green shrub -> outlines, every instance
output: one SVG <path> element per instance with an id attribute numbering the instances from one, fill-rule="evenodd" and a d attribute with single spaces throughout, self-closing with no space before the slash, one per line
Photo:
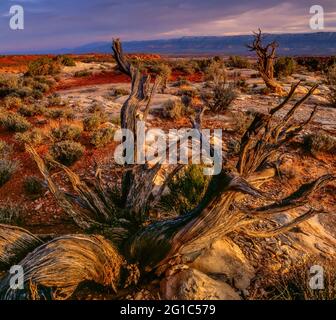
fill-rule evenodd
<path id="1" fill-rule="evenodd" d="M 60 72 L 61 70 L 61 64 L 57 61 L 55 61 L 47 57 L 42 57 L 32 62 L 28 65 L 28 70 L 26 74 L 26 75 L 31 76 L 37 76 L 54 75 Z"/>
<path id="2" fill-rule="evenodd" d="M 172 63 L 172 69 L 175 71 L 180 72 L 187 75 L 191 75 L 191 74 L 195 73 L 196 69 L 196 65 L 197 66 L 193 61 L 184 59 L 179 59 Z"/>
<path id="3" fill-rule="evenodd" d="M 22 220 L 24 209 L 20 206 L 15 205 L 9 202 L 5 204 L 0 205 L 0 223 L 4 224 L 13 225 L 20 225 L 22 224 Z"/>
<path id="4" fill-rule="evenodd" d="M 38 112 L 39 110 L 34 107 L 35 106 L 30 105 L 28 106 L 23 106 L 19 108 L 18 113 L 19 113 L 23 116 L 30 117 L 35 116 Z"/>
<path id="5" fill-rule="evenodd" d="M 168 84 L 168 82 L 172 74 L 172 71 L 170 67 L 166 64 L 159 64 L 157 72 L 157 74 L 161 77 L 162 81 L 162 86 L 164 90 L 167 86 Z"/>
<path id="6" fill-rule="evenodd" d="M 336 297 L 336 274 L 335 269 L 336 263 L 333 259 L 327 260 L 323 259 L 323 260 L 315 258 L 316 259 L 310 259 L 297 262 L 289 267 L 288 272 L 267 275 L 261 279 L 261 283 L 257 285 L 266 289 L 262 291 L 262 294 L 255 294 L 253 298 L 255 299 L 270 300 L 319 300 L 326 301 L 328 300 L 335 301 Z M 314 266 L 321 266 L 323 269 L 323 289 L 312 289 L 310 285 L 312 277 L 311 268 Z"/>
<path id="7" fill-rule="evenodd" d="M 203 174 L 203 170 L 201 166 L 191 165 L 184 170 L 180 172 L 168 185 L 170 192 L 162 197 L 160 201 L 160 207 L 166 211 L 175 213 L 180 215 L 189 212 L 197 206 L 203 197 L 207 187 L 209 180 L 209 178 Z"/>
<path id="8" fill-rule="evenodd" d="M 226 69 L 225 68 L 224 63 L 222 60 L 218 61 L 212 60 L 212 61 L 208 67 L 205 72 L 205 80 L 208 81 L 212 81 L 216 82 L 221 81 L 225 81 L 227 77 Z"/>
<path id="9" fill-rule="evenodd" d="M 80 127 L 72 125 L 62 125 L 57 128 L 52 129 L 51 134 L 52 132 L 52 136 L 57 140 L 55 141 L 70 140 L 77 140 L 80 138 L 82 131 L 82 130 Z"/>
<path id="10" fill-rule="evenodd" d="M 61 95 L 55 94 L 48 96 L 47 108 L 48 107 L 53 107 L 58 106 L 56 107 L 63 106 L 63 102 L 60 96 Z"/>
<path id="11" fill-rule="evenodd" d="M 14 161 L 4 158 L 5 159 L 0 159 L 0 187 L 2 187 L 5 183 L 9 181 L 13 174 L 16 170 L 18 167 L 18 163 L 15 161 Z"/>
<path id="12" fill-rule="evenodd" d="M 103 106 L 99 104 L 95 103 L 92 105 L 91 105 L 88 111 L 90 112 L 88 113 L 99 114 L 104 114 L 105 110 Z"/>
<path id="13" fill-rule="evenodd" d="M 164 118 L 170 119 L 177 120 L 181 118 L 186 115 L 186 108 L 181 101 L 181 100 L 174 99 L 170 99 L 163 104 L 162 114 Z"/>
<path id="14" fill-rule="evenodd" d="M 288 76 L 292 75 L 295 71 L 296 67 L 296 63 L 294 59 L 291 57 L 281 57 L 277 59 L 274 66 L 274 72 L 276 77 L 287 76 Z"/>
<path id="15" fill-rule="evenodd" d="M 23 187 L 26 194 L 30 196 L 30 197 L 37 198 L 41 196 L 44 188 L 42 181 L 38 178 L 34 176 L 30 176 L 25 178 L 23 183 Z"/>
<path id="16" fill-rule="evenodd" d="M 92 131 L 98 129 L 101 124 L 102 124 L 103 120 L 100 114 L 96 113 L 91 116 L 87 117 L 83 120 L 83 126 L 85 131 Z"/>
<path id="17" fill-rule="evenodd" d="M 77 77 L 84 77 L 91 76 L 92 74 L 92 72 L 87 70 L 81 70 L 83 71 L 79 71 L 75 72 L 74 76 Z"/>
<path id="18" fill-rule="evenodd" d="M 34 90 L 37 91 L 42 92 L 40 93 L 45 93 L 49 91 L 50 89 L 49 85 L 45 83 L 38 83 L 34 86 Z"/>
<path id="19" fill-rule="evenodd" d="M 64 117 L 65 115 L 65 110 L 61 109 L 53 108 L 46 111 L 46 116 L 47 116 L 52 119 L 59 119 Z"/>
<path id="20" fill-rule="evenodd" d="M 207 106 L 211 111 L 216 113 L 225 111 L 232 103 L 237 97 L 237 94 L 233 85 L 227 85 L 225 81 L 220 81 L 208 86 L 211 90 L 203 91 L 202 98 L 205 102 Z"/>
<path id="21" fill-rule="evenodd" d="M 12 150 L 12 146 L 8 144 L 4 141 L 1 141 L 0 139 L 0 158 L 4 158 L 10 154 Z"/>
<path id="22" fill-rule="evenodd" d="M 31 126 L 29 122 L 23 117 L 18 114 L 12 113 L 8 113 L 0 117 L 0 126 L 3 126 L 6 130 L 16 132 L 23 132 L 27 131 L 30 127 Z"/>
<path id="23" fill-rule="evenodd" d="M 115 130 L 114 129 L 110 127 L 105 127 L 107 128 L 101 128 L 99 129 L 95 132 L 94 133 L 91 138 L 90 143 L 96 147 L 101 147 L 106 145 L 112 142 L 114 137 Z"/>
<path id="24" fill-rule="evenodd" d="M 325 72 L 331 67 L 336 64 L 336 56 L 333 56 L 329 57 L 300 57 L 296 58 L 296 60 L 297 64 L 301 66 L 306 67 L 308 71 L 317 72 L 315 71 Z"/>
<path id="25" fill-rule="evenodd" d="M 0 74 L 0 88 L 10 88 L 14 89 L 18 87 L 19 85 L 19 78 L 17 75 L 9 74 Z"/>
<path id="26" fill-rule="evenodd" d="M 56 60 L 64 66 L 73 67 L 71 66 L 76 66 L 75 60 L 71 57 L 67 55 L 60 55 L 56 57 Z"/>
<path id="27" fill-rule="evenodd" d="M 70 120 L 74 120 L 76 118 L 76 114 L 75 114 L 74 110 L 73 110 L 69 108 L 70 109 L 65 109 L 64 112 L 63 117 L 66 119 Z"/>
<path id="28" fill-rule="evenodd" d="M 3 106 L 7 109 L 20 108 L 22 104 L 22 100 L 20 98 L 13 96 L 8 96 L 4 99 L 3 104 Z"/>
<path id="29" fill-rule="evenodd" d="M 214 60 L 215 59 L 204 58 L 206 59 L 197 59 L 193 61 L 197 64 L 197 68 L 200 72 L 205 73 L 207 69 L 208 69 L 210 65 Z"/>
<path id="30" fill-rule="evenodd" d="M 313 133 L 315 134 L 310 134 L 305 136 L 304 139 L 304 146 L 307 151 L 309 151 L 314 154 L 320 152 L 329 153 L 333 154 L 336 153 L 336 138 L 330 135 L 329 135 L 322 133 Z"/>
<path id="31" fill-rule="evenodd" d="M 35 146 L 39 145 L 43 143 L 44 137 L 40 130 L 36 129 L 32 129 L 34 130 L 22 133 L 16 133 L 15 136 L 16 141 L 23 146 L 26 144 L 30 144 L 34 146 Z"/>
<path id="32" fill-rule="evenodd" d="M 246 57 L 236 56 L 230 56 L 227 65 L 230 67 L 235 68 L 239 68 L 243 69 L 245 68 L 249 68 L 252 66 Z"/>
<path id="33" fill-rule="evenodd" d="M 55 144 L 51 147 L 50 153 L 54 160 L 55 160 L 65 165 L 71 165 L 77 161 L 82 157 L 85 150 L 84 146 L 77 142 L 71 141 L 69 141 L 65 140 L 67 141 L 62 141 Z"/>

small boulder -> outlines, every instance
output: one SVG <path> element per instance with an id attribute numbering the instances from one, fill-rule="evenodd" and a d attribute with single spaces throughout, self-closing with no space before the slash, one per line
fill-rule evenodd
<path id="1" fill-rule="evenodd" d="M 240 300 L 239 294 L 230 286 L 224 282 L 215 280 L 200 271 L 189 268 L 188 269 L 184 269 L 162 280 L 160 284 L 160 288 L 161 298 L 169 300 Z"/>

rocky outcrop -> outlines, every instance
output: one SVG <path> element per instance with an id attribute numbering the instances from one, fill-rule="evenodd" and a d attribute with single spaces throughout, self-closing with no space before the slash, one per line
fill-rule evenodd
<path id="1" fill-rule="evenodd" d="M 231 241 L 227 239 L 219 240 L 213 243 L 211 247 L 193 262 L 192 267 L 201 271 L 209 275 L 215 275 L 218 277 L 226 278 L 229 283 L 233 283 L 236 288 L 243 290 L 247 288 L 250 284 L 251 279 L 255 276 L 254 269 L 250 264 L 239 247 Z"/>
<path id="2" fill-rule="evenodd" d="M 173 300 L 240 300 L 239 294 L 230 286 L 225 282 L 216 280 L 195 269 L 187 268 L 188 269 L 183 269 L 161 281 L 160 286 L 160 294 L 162 299 Z"/>

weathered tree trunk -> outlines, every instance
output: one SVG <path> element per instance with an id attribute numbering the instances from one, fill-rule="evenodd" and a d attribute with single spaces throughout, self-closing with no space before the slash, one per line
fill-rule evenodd
<path id="1" fill-rule="evenodd" d="M 79 283 L 85 280 L 91 280 L 116 289 L 137 281 L 140 272 L 154 271 L 159 274 L 171 265 L 182 262 L 190 262 L 215 239 L 236 232 L 241 232 L 253 237 L 271 237 L 287 231 L 324 210 L 315 206 L 307 198 L 326 184 L 334 181 L 336 176 L 326 175 L 302 186 L 296 191 L 284 199 L 277 199 L 258 189 L 263 182 L 273 177 L 277 171 L 272 166 L 279 148 L 301 132 L 314 116 L 316 108 L 305 122 L 294 125 L 292 120 L 295 112 L 315 90 L 316 85 L 280 119 L 275 119 L 275 114 L 289 103 L 295 92 L 297 84 L 282 103 L 267 114 L 258 114 L 242 138 L 240 154 L 236 168 L 229 167 L 224 156 L 221 174 L 212 177 L 205 193 L 199 204 L 187 214 L 166 220 L 150 222 L 149 211 L 153 209 L 161 194 L 153 194 L 155 177 L 165 171 L 164 187 L 184 165 L 168 165 L 168 169 L 159 164 L 151 166 L 147 163 L 142 165 L 125 165 L 122 195 L 123 201 L 121 207 L 114 203 L 103 188 L 98 175 L 95 187 L 91 189 L 74 173 L 68 168 L 56 163 L 68 176 L 76 195 L 71 195 L 61 191 L 49 173 L 43 161 L 32 147 L 27 147 L 48 184 L 51 191 L 60 205 L 84 231 L 89 231 L 100 235 L 82 235 L 60 237 L 39 247 L 19 263 L 29 270 L 25 279 L 25 288 L 23 292 L 11 292 L 8 288 L 9 275 L 0 282 L 0 294 L 9 299 L 20 297 L 27 298 L 66 298 L 71 295 Z M 137 119 L 146 120 L 151 99 L 157 88 L 159 80 L 150 88 L 149 78 L 143 75 L 126 61 L 120 43 L 117 39 L 113 45 L 114 55 L 121 71 L 131 77 L 132 87 L 130 96 L 123 106 L 121 112 L 121 127 L 132 131 L 136 139 Z M 298 208 L 306 208 L 306 213 L 299 215 L 291 221 L 274 229 L 256 230 L 255 225 L 261 221 L 270 219 L 278 213 L 287 213 Z M 246 195 L 262 198 L 268 201 L 267 205 L 255 208 L 245 208 L 236 205 Z M 203 110 L 191 121 L 193 128 L 197 130 L 200 144 L 202 145 L 202 122 Z M 7 254 L 12 255 L 12 251 L 1 250 L 0 261 L 15 261 L 7 259 Z M 35 246 L 36 239 L 28 234 L 27 245 L 32 240 Z M 0 248 L 5 246 L 5 238 Z"/>
<path id="2" fill-rule="evenodd" d="M 274 41 L 270 43 L 263 47 L 262 40 L 262 34 L 260 28 L 258 33 L 254 33 L 255 38 L 252 45 L 248 45 L 249 51 L 255 51 L 257 55 L 258 59 L 258 69 L 267 87 L 273 92 L 280 94 L 284 92 L 280 85 L 274 78 L 274 64 L 276 57 L 276 48 L 278 47 L 278 43 Z"/>

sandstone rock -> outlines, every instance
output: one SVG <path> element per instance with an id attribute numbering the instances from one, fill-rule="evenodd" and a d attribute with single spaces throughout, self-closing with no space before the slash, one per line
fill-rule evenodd
<path id="1" fill-rule="evenodd" d="M 162 299 L 175 300 L 240 300 L 240 297 L 234 289 L 225 282 L 214 280 L 198 270 L 192 269 L 185 269 L 177 273 L 162 280 L 160 284 L 160 291 Z"/>
<path id="2" fill-rule="evenodd" d="M 254 269 L 244 255 L 240 248 L 236 244 L 229 240 L 218 240 L 212 244 L 211 248 L 205 252 L 193 262 L 192 267 L 197 269 L 207 274 L 220 274 L 225 276 L 235 283 L 236 287 L 242 290 L 247 288 L 250 284 L 251 279 L 255 276 Z"/>

